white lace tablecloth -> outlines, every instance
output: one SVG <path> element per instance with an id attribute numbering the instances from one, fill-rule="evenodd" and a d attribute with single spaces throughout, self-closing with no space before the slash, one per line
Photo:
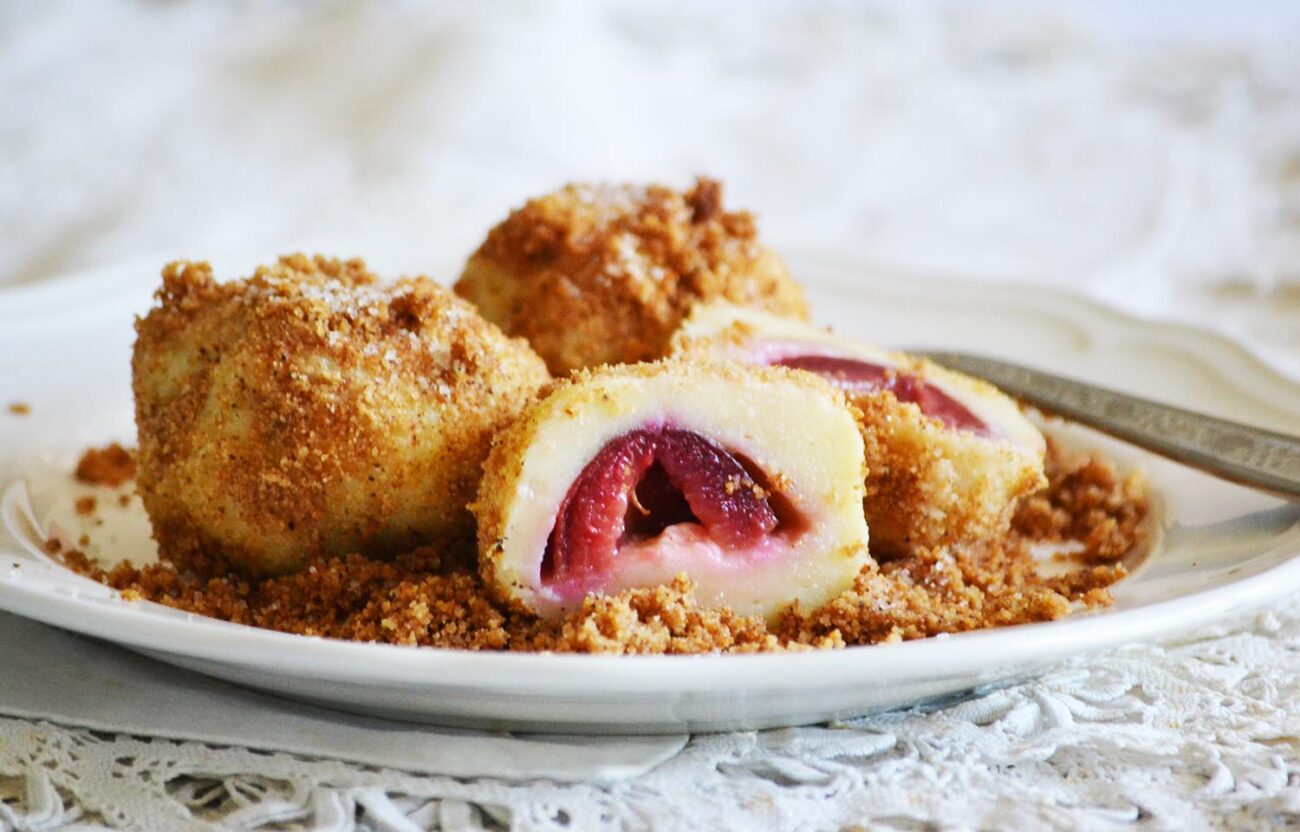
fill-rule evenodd
<path id="1" fill-rule="evenodd" d="M 194 828 L 185 821 L 192 811 L 217 827 L 258 830 L 293 828 L 327 830 L 408 830 L 767 829 L 1121 829 L 1290 828 L 1300 820 L 1300 604 L 1289 605 L 1159 646 L 1134 646 L 1085 661 L 1072 661 L 1034 682 L 995 691 L 982 697 L 825 726 L 695 737 L 678 755 L 636 779 L 603 786 L 414 776 L 395 771 L 239 749 L 131 738 L 0 717 L 0 772 L 18 805 L 0 809 L 0 821 L 21 829 L 61 829 L 104 820 L 134 829 Z"/>
<path id="2" fill-rule="evenodd" d="M 225 252 L 311 250 L 367 257 L 384 271 L 421 271 L 449 279 L 487 227 L 525 197 L 577 177 L 684 181 L 698 171 L 724 177 L 735 202 L 757 209 L 764 232 L 780 248 L 828 253 L 923 274 L 1066 287 L 1142 315 L 1183 320 L 1232 333 L 1278 367 L 1300 374 L 1300 7 L 1281 0 L 1251 4 L 1121 3 L 1010 4 L 682 3 L 648 5 L 555 3 L 380 5 L 8 4 L 0 8 L 0 230 L 0 285 L 34 283 L 59 273 L 128 258 L 212 257 L 221 271 Z M 130 737 L 18 718 L 0 718 L 0 828 L 59 829 L 111 824 L 133 828 L 497 829 L 692 828 L 742 829 L 1180 829 L 1300 826 L 1300 600 L 1169 643 L 1067 662 L 1048 677 L 965 701 L 814 728 L 700 737 L 650 772 L 605 785 L 422 776 L 370 766 L 196 743 Z"/>

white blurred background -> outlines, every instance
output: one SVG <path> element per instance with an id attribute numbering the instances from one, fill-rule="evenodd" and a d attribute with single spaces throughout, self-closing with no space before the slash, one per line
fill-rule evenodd
<path id="1" fill-rule="evenodd" d="M 124 259 L 211 258 L 217 265 L 301 249 L 365 257 L 385 272 L 424 272 L 449 282 L 489 226 L 526 198 L 574 179 L 638 179 L 684 185 L 695 172 L 723 177 L 733 203 L 756 211 L 764 234 L 783 251 L 837 257 L 866 269 L 1064 287 L 1144 315 L 1193 321 L 1233 333 L 1278 365 L 1300 373 L 1300 3 L 1091 2 L 1039 3 L 655 2 L 557 2 L 394 4 L 16 2 L 0 6 L 0 285 L 27 283 Z"/>

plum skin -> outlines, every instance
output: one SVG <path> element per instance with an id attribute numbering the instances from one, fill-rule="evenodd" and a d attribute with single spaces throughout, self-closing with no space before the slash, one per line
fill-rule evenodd
<path id="1" fill-rule="evenodd" d="M 851 394 L 884 391 L 891 393 L 899 402 L 915 404 L 924 415 L 938 420 L 949 428 L 987 437 L 993 435 L 990 427 L 967 408 L 940 389 L 912 374 L 898 371 L 880 364 L 849 358 L 810 354 L 785 357 L 774 362 L 779 365 L 811 372 L 825 378 Z"/>
<path id="2" fill-rule="evenodd" d="M 571 486 L 558 511 L 542 565 L 543 582 L 576 582 L 590 588 L 599 588 L 603 574 L 609 570 L 628 526 L 629 502 L 635 501 L 632 510 L 652 521 L 657 513 L 684 514 L 702 526 L 725 549 L 739 549 L 756 545 L 778 526 L 778 517 L 765 496 L 736 457 L 699 433 L 660 425 L 632 431 L 607 443 L 590 461 Z M 638 499 L 639 487 L 653 465 L 661 466 L 664 483 L 648 506 Z M 665 527 L 678 518 L 669 516 L 657 525 Z"/>

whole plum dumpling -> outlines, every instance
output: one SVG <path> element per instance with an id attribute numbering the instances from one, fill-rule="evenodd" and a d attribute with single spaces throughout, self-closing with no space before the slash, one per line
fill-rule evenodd
<path id="1" fill-rule="evenodd" d="M 423 277 L 381 286 L 362 263 L 296 255 L 259 269 L 251 278 L 219 284 L 205 263 L 174 263 L 165 268 L 155 307 L 138 322 L 132 373 L 140 454 L 139 489 L 163 556 L 179 564 L 215 555 L 252 575 L 297 571 L 312 558 L 358 552 L 385 554 L 448 537 L 473 535 L 473 519 L 465 506 L 474 496 L 492 436 L 549 377 L 542 362 L 523 341 L 506 337 L 466 303 Z"/>
<path id="2" fill-rule="evenodd" d="M 684 193 L 660 186 L 574 184 L 528 202 L 493 229 L 468 262 L 454 289 L 508 334 L 525 337 L 557 376 L 578 368 L 652 360 L 665 356 L 672 333 L 697 302 L 719 299 L 801 319 L 809 317 L 805 296 L 774 251 L 761 243 L 750 213 L 723 210 L 721 184 L 702 178 Z"/>
<path id="3" fill-rule="evenodd" d="M 480 564 L 486 583 L 509 604 L 546 617 L 580 607 L 585 596 L 667 584 L 682 572 L 695 583 L 699 602 L 771 619 L 792 602 L 815 608 L 849 587 L 868 560 L 868 530 L 860 508 L 863 495 L 863 444 L 843 395 L 822 380 L 784 369 L 751 369 L 711 362 L 659 362 L 582 372 L 556 384 L 495 441 L 474 511 L 479 523 Z"/>

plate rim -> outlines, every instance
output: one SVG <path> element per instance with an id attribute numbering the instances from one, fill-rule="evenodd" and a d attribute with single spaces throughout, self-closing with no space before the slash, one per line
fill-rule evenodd
<path id="1" fill-rule="evenodd" d="M 599 681 L 602 693 L 688 693 L 728 691 L 752 686 L 768 690 L 838 687 L 882 671 L 892 679 L 932 679 L 935 664 L 945 666 L 945 675 L 963 676 L 989 666 L 983 655 L 988 641 L 997 644 L 1000 664 L 1056 660 L 1173 635 L 1207 625 L 1219 614 L 1252 609 L 1293 592 L 1300 586 L 1300 551 L 1272 568 L 1216 588 L 1119 612 L 1077 613 L 1064 619 L 957 633 L 891 644 L 857 645 L 835 650 L 741 654 L 647 655 L 563 654 L 490 651 L 368 643 L 285 633 L 195 616 L 191 619 L 142 617 L 134 604 L 151 602 L 90 603 L 0 580 L 0 608 L 57 627 L 121 645 L 212 662 L 265 669 L 269 663 L 279 672 L 309 672 L 314 678 L 343 683 L 356 681 L 352 662 L 367 659 L 389 663 L 382 681 L 399 686 L 428 686 L 432 672 L 456 672 L 458 683 L 438 687 L 470 689 L 488 685 L 501 692 L 572 694 L 571 672 L 582 671 L 584 685 Z M 703 665 L 686 681 L 664 669 L 682 670 L 687 663 Z M 1043 658 L 1044 647 L 1061 647 L 1059 656 Z M 169 637 L 148 631 L 162 623 Z M 54 608 L 46 606 L 52 598 L 66 602 Z M 238 627 L 238 644 L 225 638 L 235 631 Z M 784 674 L 777 665 L 797 665 Z M 1060 640 L 1062 629 L 1072 637 Z M 176 650 L 181 636 L 189 638 Z"/>

